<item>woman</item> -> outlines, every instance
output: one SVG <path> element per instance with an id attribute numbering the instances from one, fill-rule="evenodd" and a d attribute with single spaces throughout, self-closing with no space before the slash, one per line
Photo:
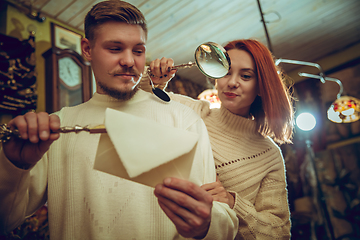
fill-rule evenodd
<path id="1" fill-rule="evenodd" d="M 293 112 L 290 95 L 281 78 L 278 74 L 270 51 L 262 44 L 255 40 L 237 40 L 229 43 L 225 46 L 231 60 L 231 68 L 226 76 L 217 80 L 216 84 L 221 104 L 221 109 L 210 109 L 208 102 L 193 99 L 175 94 L 170 94 L 171 99 L 182 103 L 191 107 L 201 116 L 207 127 L 215 161 L 218 178 L 217 182 L 201 186 L 206 190 L 213 194 L 214 200 L 227 203 L 236 212 L 239 219 L 239 231 L 236 239 L 290 239 L 290 220 L 287 196 L 284 162 L 280 148 L 274 143 L 287 143 L 291 141 L 293 126 Z M 154 61 L 149 65 L 155 77 L 151 77 L 154 83 L 165 85 L 173 72 L 168 73 L 166 69 L 174 64 L 171 59 L 162 58 Z"/>

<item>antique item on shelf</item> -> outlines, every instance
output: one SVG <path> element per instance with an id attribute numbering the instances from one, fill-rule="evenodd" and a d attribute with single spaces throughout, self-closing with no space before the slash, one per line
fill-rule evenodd
<path id="1" fill-rule="evenodd" d="M 79 54 L 81 54 L 81 43 L 82 35 L 80 34 L 65 28 L 54 23 L 51 23 L 51 33 L 52 47 L 55 47 L 61 49 L 70 49 L 78 53 Z"/>
<path id="2" fill-rule="evenodd" d="M 15 38 L 1 34 L 0 35 L 0 113 L 9 114 L 13 116 L 25 113 L 31 110 L 35 110 L 37 106 L 36 74 L 35 67 L 35 38 L 33 33 L 30 33 L 29 39 L 21 41 Z"/>
<path id="3" fill-rule="evenodd" d="M 51 48 L 44 53 L 46 72 L 46 111 L 49 113 L 55 112 L 66 106 L 75 106 L 90 99 L 91 95 L 91 70 L 90 63 L 84 60 L 84 58 L 74 51 L 70 49 Z"/>

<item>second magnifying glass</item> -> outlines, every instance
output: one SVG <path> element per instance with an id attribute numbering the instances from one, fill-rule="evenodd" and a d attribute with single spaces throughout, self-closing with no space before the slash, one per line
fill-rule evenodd
<path id="1" fill-rule="evenodd" d="M 188 68 L 195 66 L 197 66 L 200 71 L 206 76 L 214 79 L 218 79 L 224 77 L 228 72 L 230 68 L 231 64 L 230 59 L 225 49 L 220 45 L 216 43 L 212 42 L 206 42 L 197 47 L 194 58 L 195 58 L 195 62 L 191 62 L 184 64 L 174 66 L 169 70 Z M 153 93 L 161 99 L 167 102 L 171 100 L 169 97 L 163 90 L 154 87 L 154 85 L 151 80 Z M 151 72 L 149 68 L 148 74 L 151 76 Z"/>

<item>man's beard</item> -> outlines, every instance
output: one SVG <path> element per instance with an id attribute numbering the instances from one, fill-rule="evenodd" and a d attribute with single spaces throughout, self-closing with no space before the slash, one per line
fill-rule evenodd
<path id="1" fill-rule="evenodd" d="M 111 88 L 103 84 L 99 81 L 98 84 L 99 87 L 108 95 L 116 99 L 125 101 L 131 99 L 139 89 L 139 84 L 134 87 L 131 91 L 127 91 L 125 92 L 117 90 L 118 89 Z"/>

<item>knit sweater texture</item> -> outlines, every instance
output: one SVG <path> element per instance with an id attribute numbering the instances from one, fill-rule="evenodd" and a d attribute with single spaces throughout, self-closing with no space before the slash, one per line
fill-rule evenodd
<path id="1" fill-rule="evenodd" d="M 171 99 L 182 103 L 194 109 L 201 117 L 204 121 L 208 131 L 215 161 L 217 174 L 220 181 L 227 190 L 235 195 L 235 204 L 233 208 L 239 219 L 239 228 L 238 233 L 235 239 L 262 239 L 266 240 L 273 239 L 289 239 L 291 225 L 287 194 L 285 171 L 285 165 L 281 151 L 271 138 L 262 136 L 257 132 L 255 121 L 234 114 L 225 108 L 211 109 L 208 102 L 194 99 L 177 94 L 170 94 Z"/>
<path id="2" fill-rule="evenodd" d="M 7 159 L 1 149 L 0 156 L 0 231 L 10 231 L 20 224 L 26 216 L 30 215 L 46 202 L 48 203 L 48 212 L 50 235 L 51 240 L 88 239 L 182 239 L 174 225 L 161 209 L 153 192 L 153 188 L 98 171 L 93 169 L 100 134 L 90 134 L 86 132 L 61 134 L 60 138 L 52 144 L 49 150 L 39 162 L 30 171 L 17 168 Z M 167 103 L 162 102 L 153 95 L 139 90 L 131 100 L 125 102 L 117 100 L 105 95 L 96 94 L 87 102 L 77 106 L 63 109 L 57 113 L 60 117 L 62 126 L 81 126 L 103 124 L 105 111 L 108 107 L 140 117 L 146 118 L 168 126 L 179 128 L 198 133 L 200 137 L 196 147 L 196 152 L 189 180 L 199 185 L 215 181 L 216 174 L 209 141 L 205 125 L 199 116 L 191 109 L 175 102 Z M 237 232 L 238 220 L 234 211 L 225 204 L 214 201 L 212 211 L 212 219 L 209 231 L 205 239 L 233 239 Z"/>

